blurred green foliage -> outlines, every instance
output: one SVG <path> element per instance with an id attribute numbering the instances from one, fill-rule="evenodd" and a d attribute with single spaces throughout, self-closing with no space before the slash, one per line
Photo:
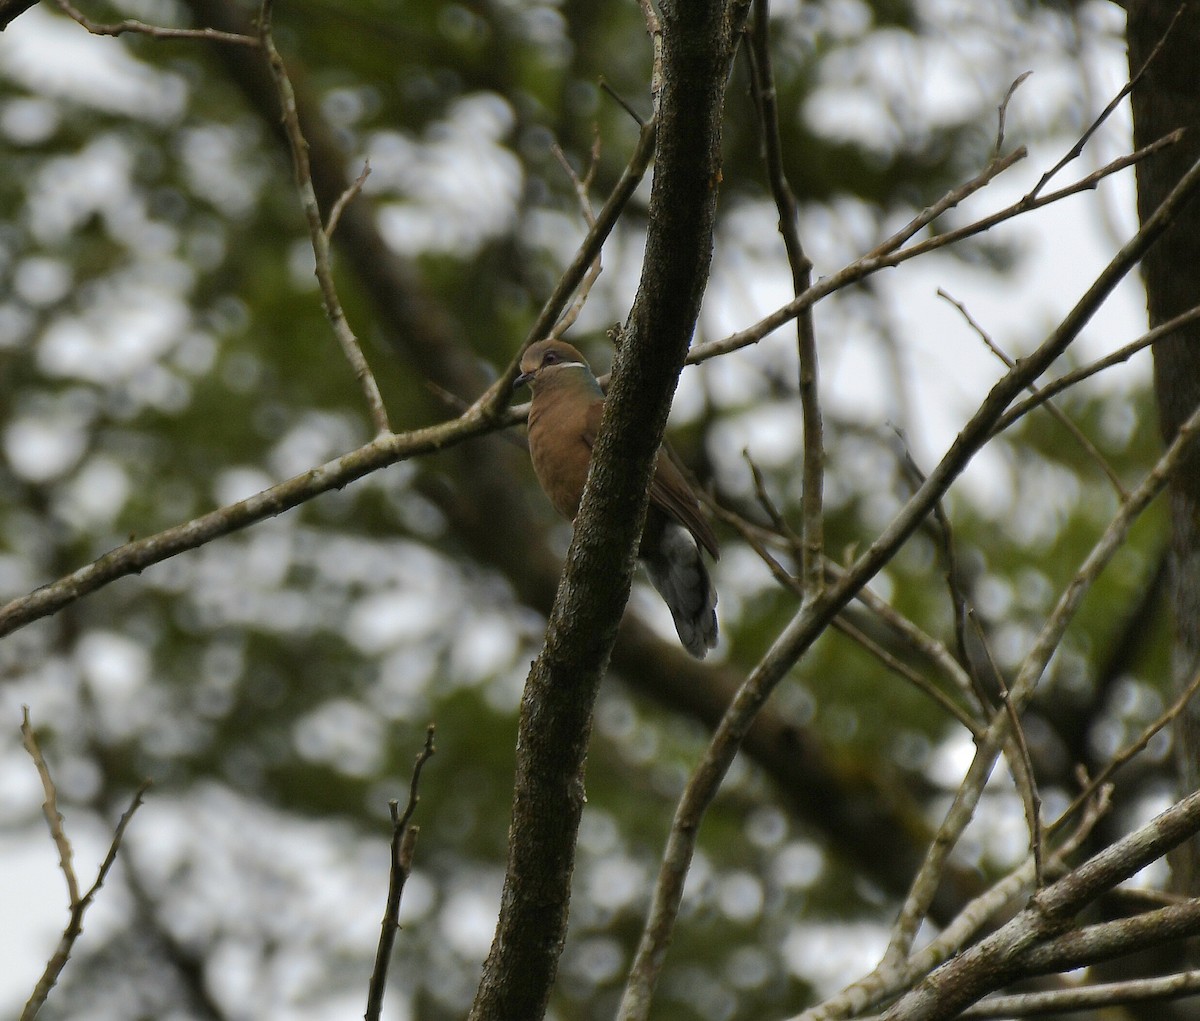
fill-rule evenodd
<path id="1" fill-rule="evenodd" d="M 543 623 L 494 564 L 480 562 L 430 492 L 453 487 L 471 454 L 397 466 L 288 514 L 127 579 L 2 642 L 5 775 L 32 772 L 16 746 L 16 705 L 30 703 L 71 814 L 104 832 L 143 776 L 156 786 L 130 831 L 124 877 L 109 890 L 110 921 L 86 933 L 45 1017 L 333 1017 L 363 1000 L 386 881 L 387 799 L 405 797 L 412 759 L 435 720 L 438 752 L 424 774 L 417 862 L 390 995 L 397 1016 L 433 1021 L 463 1014 L 490 938 L 504 859 L 519 690 Z M 362 401 L 321 310 L 289 167 L 268 123 L 230 80 L 221 53 L 200 42 L 93 38 L 45 4 L 17 20 L 0 42 L 0 593 L 15 597 L 109 550 L 316 465 L 369 438 Z M 492 372 L 512 355 L 583 231 L 572 186 L 550 151 L 554 141 L 582 173 L 597 137 L 596 202 L 619 177 L 637 128 L 600 82 L 647 114 L 649 44 L 635 3 L 454 3 L 298 0 L 277 5 L 277 38 L 300 88 L 315 99 L 351 170 L 371 159 L 365 199 L 472 361 Z M 970 5 L 832 1 L 777 5 L 773 26 L 785 162 L 819 274 L 831 272 L 987 161 L 997 104 L 1018 72 L 1022 37 L 1070 78 L 1072 21 L 1048 7 L 976 13 Z M 838 858 L 753 763 L 740 760 L 706 825 L 655 1017 L 671 1021 L 783 1017 L 869 961 L 895 905 L 870 877 Z M 612 677 L 598 706 L 569 942 L 552 1011 L 561 1020 L 611 1017 L 676 799 L 707 735 Z M 1116 507 L 1113 486 L 1063 428 L 1039 411 L 997 441 L 983 492 L 963 485 L 947 500 L 962 588 L 1001 671 L 1013 666 Z M 1047 789 L 1065 791 L 1077 757 L 1093 764 L 1155 714 L 1166 684 L 1163 612 L 1117 677 L 1104 670 L 1159 560 L 1164 524 L 1156 510 L 1093 591 L 1033 710 Z M 812 649 L 774 703 L 789 720 L 813 727 L 839 762 L 921 802 L 935 819 L 957 730 L 943 713 L 846 637 L 830 633 Z M 726 505 L 762 522 L 741 450 L 754 455 L 780 513 L 798 528 L 800 433 L 788 332 L 684 375 L 680 446 Z M 744 61 L 729 90 L 722 214 L 705 336 L 764 314 L 754 285 L 786 273 L 773 222 Z M 828 410 L 828 551 L 836 559 L 869 543 L 914 485 L 895 434 L 873 398 Z M 1112 387 L 1079 387 L 1058 402 L 1128 486 L 1152 462 L 1158 443 L 1142 374 Z M 718 573 L 725 657 L 748 670 L 797 608 L 729 529 Z M 450 414 L 397 344 L 347 260 L 337 257 L 340 293 L 399 430 Z M 916 536 L 875 585 L 901 612 L 953 647 L 955 637 L 941 541 L 933 529 Z M 891 290 L 863 287 L 821 305 L 819 343 L 835 359 L 850 346 L 879 366 L 905 341 Z M 599 360 L 632 295 L 646 208 L 639 194 L 605 251 L 605 271 L 573 336 Z M 1093 114 L 1071 88 L 1043 93 L 1036 117 L 1009 126 L 1015 143 L 1057 139 Z M 188 3 L 88 5 L 93 19 L 188 20 Z M 983 236 L 954 254 L 1002 279 L 1021 249 Z M 42 839 L 33 796 L 3 811 L 4 829 Z M 998 870 L 1021 852 L 984 829 L 979 865 Z M 561 541 L 528 471 L 509 480 L 529 493 L 530 518 Z M 999 832 L 1021 811 L 1008 791 L 989 801 Z M 960 89 L 952 101 L 924 87 L 932 71 Z M 904 373 L 882 369 L 893 396 L 910 388 Z M 1060 731 L 1062 700 L 1083 734 Z M 1096 12 L 1092 44 L 1111 43 Z M 69 39 L 78 61 L 50 56 Z"/>

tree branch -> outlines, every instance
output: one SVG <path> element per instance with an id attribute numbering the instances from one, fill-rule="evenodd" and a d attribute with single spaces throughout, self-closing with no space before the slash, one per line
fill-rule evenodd
<path id="1" fill-rule="evenodd" d="M 960 227 L 936 234 L 907 248 L 901 246 L 940 215 L 983 187 L 1027 154 L 1021 149 L 988 165 L 977 177 L 953 190 L 872 251 L 834 273 L 820 279 L 805 292 L 749 327 L 723 338 L 698 344 L 689 352 L 688 363 L 695 364 L 757 342 L 830 294 L 886 268 L 892 268 L 919 256 L 984 232 L 1000 223 L 1098 186 L 1101 180 L 1179 142 L 1184 132 L 1175 131 L 1133 152 L 1120 157 L 1066 187 L 1030 200 L 1023 198 L 996 212 Z"/>
<path id="2" fill-rule="evenodd" d="M 141 540 L 126 543 L 76 571 L 0 607 L 0 638 L 31 622 L 51 614 L 120 577 L 137 574 L 149 566 L 290 509 L 332 489 L 338 489 L 371 472 L 402 460 L 443 449 L 497 428 L 501 423 L 486 421 L 479 412 L 468 412 L 460 418 L 410 433 L 384 435 L 352 451 L 239 502 L 221 508 Z"/>
<path id="3" fill-rule="evenodd" d="M 390 846 L 391 862 L 387 900 L 374 967 L 369 985 L 365 1021 L 379 1021 L 382 1009 L 384 992 L 392 949 L 399 926 L 399 911 L 404 886 L 411 872 L 413 855 L 419 828 L 408 826 L 420 800 L 419 783 L 424 764 L 435 754 L 434 739 L 435 728 L 431 723 L 427 729 L 425 743 L 414 764 L 406 807 L 401 814 L 396 800 L 389 801 L 389 810 L 392 822 L 392 836 Z"/>
<path id="4" fill-rule="evenodd" d="M 57 806 L 57 791 L 31 725 L 28 707 L 24 707 L 21 729 L 23 743 L 34 762 L 42 782 L 45 799 L 43 810 L 53 839 L 59 853 L 60 866 L 67 883 L 69 903 L 69 919 L 57 945 L 20 1016 L 20 1021 L 33 1021 L 68 961 L 76 940 L 82 932 L 83 918 L 113 866 L 125 832 L 150 785 L 146 781 L 137 788 L 128 807 L 119 820 L 107 853 L 90 888 L 82 896 L 72 861 L 72 849 L 63 827 L 63 820 Z"/>
<path id="5" fill-rule="evenodd" d="M 623 1000 L 621 1021 L 645 1018 L 652 989 L 662 967 L 703 818 L 759 709 L 780 681 L 838 613 L 895 554 L 988 439 L 996 421 L 1012 400 L 1065 350 L 1118 282 L 1128 273 L 1200 184 L 1200 164 L 1198 160 L 1157 210 L 1106 267 L 1056 329 L 1031 355 L 1018 361 L 995 386 L 958 435 L 950 449 L 897 516 L 835 584 L 797 613 L 742 685 L 697 766 L 676 809 L 650 909 Z M 1022 675 L 1012 689 L 1020 705 L 1030 694 L 1037 675 Z M 1063 596 L 1072 606 L 1088 585 L 1082 573 Z M 1156 470 L 1155 484 L 1163 482 L 1176 460 L 1163 459 Z M 926 891 L 907 907 L 923 916 L 927 910 Z M 1049 650 L 1039 643 L 1026 662 L 1031 665 Z M 995 739 L 1000 741 L 1005 728 L 994 722 Z M 1122 509 L 1131 512 L 1139 492 Z"/>
<path id="6" fill-rule="evenodd" d="M 697 317 L 710 262 L 720 159 L 720 119 L 738 9 L 721 0 L 662 6 L 663 81 L 646 253 L 639 288 L 617 356 L 610 390 L 566 566 L 548 625 L 545 647 L 531 669 L 522 703 L 509 853 L 499 923 L 470 1018 L 533 1021 L 543 1015 L 563 945 L 578 824 L 584 798 L 583 775 L 593 705 L 630 588 L 635 551 L 646 512 L 648 483 L 657 456 L 669 407 Z"/>
<path id="7" fill-rule="evenodd" d="M 803 536 L 801 574 L 806 597 L 814 597 L 821 591 L 824 581 L 824 521 L 823 496 L 825 455 L 819 389 L 819 368 L 812 308 L 808 306 L 797 314 L 797 347 L 800 366 L 799 385 L 804 440 L 802 479 Z M 784 170 L 777 97 L 770 55 L 769 0 L 756 0 L 750 46 L 746 51 L 750 58 L 751 76 L 764 144 L 764 161 L 778 216 L 778 228 L 783 239 L 795 295 L 803 294 L 811 285 L 813 264 L 803 248 L 798 229 L 798 206 Z"/>
<path id="8" fill-rule="evenodd" d="M 323 221 L 312 179 L 307 144 L 301 129 L 295 94 L 282 57 L 275 45 L 271 27 L 273 0 L 261 0 L 259 23 L 259 37 L 276 88 L 286 136 L 290 147 L 296 184 L 307 223 L 315 264 L 314 271 L 320 287 L 323 306 L 337 340 L 363 392 L 376 435 L 386 435 L 391 431 L 385 407 L 376 381 L 358 341 L 347 320 L 337 292 L 330 261 L 330 232 Z M 333 207 L 339 218 L 345 203 Z M 348 189 L 339 200 L 352 193 Z M 336 220 L 331 212 L 331 228 Z"/>
<path id="9" fill-rule="evenodd" d="M 1200 830 L 1200 792 L 1196 792 L 1155 818 L 1149 824 L 1112 845 L 1036 895 L 1028 907 L 993 934 L 936 970 L 885 1014 L 886 1021 L 933 1021 L 953 1017 L 987 991 L 1003 986 L 1027 968 L 1025 957 L 1067 930 L 1072 918 L 1095 898 L 1155 860 Z M 1188 904 L 1195 912 L 1195 901 Z"/>
<path id="10" fill-rule="evenodd" d="M 120 22 L 107 24 L 93 21 L 87 17 L 67 0 L 56 0 L 58 6 L 63 12 L 93 35 L 113 37 L 128 33 L 143 35 L 160 40 L 173 39 L 199 39 L 216 42 L 253 47 L 260 45 L 260 40 L 253 36 L 220 31 L 212 28 L 186 29 L 151 25 L 134 19 L 126 19 Z"/>

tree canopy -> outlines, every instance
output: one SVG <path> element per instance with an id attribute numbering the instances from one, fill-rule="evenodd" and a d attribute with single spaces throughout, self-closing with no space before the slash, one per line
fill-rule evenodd
<path id="1" fill-rule="evenodd" d="M 1160 439 L 1137 265 L 1192 194 L 1188 159 L 1137 214 L 1132 175 L 1180 144 L 1169 123 L 1131 133 L 1122 14 L 1116 5 L 829 0 L 819 3 L 478 3 L 155 0 L 86 4 L 0 0 L 0 740 L 4 856 L 40 866 L 13 869 L 14 1006 L 27 999 L 65 924 L 40 782 L 17 728 L 27 705 L 84 893 L 143 781 L 150 780 L 42 1017 L 333 1018 L 365 1005 L 389 883 L 389 841 L 431 723 L 436 754 L 423 763 L 383 1018 L 517 1017 L 627 1018 L 711 1021 L 795 1017 L 880 965 L 880 988 L 814 1016 L 941 1017 L 1016 979 L 1097 963 L 1053 941 L 1069 928 L 1162 908 L 1143 925 L 1192 935 L 1192 900 L 1162 904 L 1167 852 L 1200 826 L 1173 759 L 1168 514 L 1159 500 L 1196 426 L 1184 405 Z M 576 529 L 555 517 L 530 471 L 511 383 L 523 345 L 569 326 L 565 336 L 613 378 L 593 479 Z M 721 644 L 703 665 L 688 658 L 634 560 L 648 473 L 670 410 L 668 437 L 718 528 Z M 922 941 L 941 935 L 973 995 L 946 1001 Z M 1107 900 L 1121 876 L 1096 854 L 1149 867 Z M 1150 842 L 1117 843 L 1166 809 Z M 1187 296 L 1152 322 L 1193 315 Z M 1168 955 L 1145 973 L 1178 971 Z"/>

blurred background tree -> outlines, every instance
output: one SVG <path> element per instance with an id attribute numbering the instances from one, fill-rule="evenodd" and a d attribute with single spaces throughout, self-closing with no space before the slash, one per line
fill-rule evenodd
<path id="1" fill-rule="evenodd" d="M 495 435 L 389 469 L 114 585 L 0 642 L 4 855 L 41 859 L 38 883 L 15 878 L 3 926 L 28 977 L 3 993 L 23 1000 L 62 923 L 35 775 L 19 747 L 17 706 L 32 706 L 84 862 L 145 777 L 156 786 L 45 1017 L 329 1018 L 361 1010 L 387 884 L 388 798 L 402 797 L 428 722 L 437 722 L 438 754 L 425 771 L 417 869 L 408 885 L 386 1016 L 437 1021 L 468 1009 L 495 923 L 510 806 L 517 700 L 553 594 L 570 529 L 553 517 L 513 436 Z M 323 317 L 270 81 L 255 49 L 193 40 L 94 37 L 45 1 L 0 34 L 0 595 L 16 597 L 121 545 L 268 487 L 370 439 L 360 394 Z M 295 80 L 318 193 L 326 210 L 369 159 L 371 173 L 335 235 L 339 289 L 398 431 L 446 419 L 508 363 L 586 229 L 553 145 L 583 174 L 599 139 L 593 197 L 608 194 L 637 138 L 637 124 L 599 83 L 648 116 L 650 43 L 635 3 L 454 3 L 294 0 L 276 11 L 276 36 Z M 707 821 L 654 1016 L 672 1020 L 786 1017 L 870 966 L 971 747 L 967 732 L 847 636 L 828 633 L 779 689 Z M 1027 179 L 985 190 L 968 209 L 995 208 L 1021 193 L 1068 148 L 1121 84 L 1123 17 L 1110 3 L 827 2 L 776 4 L 771 23 L 784 167 L 800 204 L 801 234 L 820 276 L 840 269 L 989 161 L 999 105 L 1017 74 L 1037 69 L 1007 109 L 1007 139 L 1032 149 Z M 1129 172 L 1064 216 L 1056 207 L 834 294 L 815 311 L 825 399 L 827 545 L 835 561 L 869 543 L 916 485 L 905 454 L 929 468 L 1001 369 L 935 288 L 955 291 L 1014 358 L 1035 346 L 1134 220 Z M 613 1016 L 676 798 L 728 697 L 799 605 L 731 526 L 716 575 L 723 642 L 706 666 L 687 661 L 657 600 L 640 584 L 597 707 L 569 938 L 550 1010 L 563 1020 Z M 1003 435 L 949 496 L 960 587 L 1000 671 L 1012 669 L 1117 504 L 1116 490 L 1093 456 L 1059 423 L 1037 412 Z M 1094 769 L 1160 713 L 1170 694 L 1163 562 L 1166 516 L 1155 508 L 1105 573 L 1048 672 L 1024 726 L 1049 814 L 1073 796 L 1075 763 Z M 747 453 L 781 517 L 799 527 L 802 451 L 795 338 L 785 329 L 756 345 L 685 371 L 673 414 L 672 443 L 721 506 L 766 524 Z M 743 56 L 729 88 L 716 260 L 696 339 L 711 340 L 753 322 L 792 296 Z M 1152 464 L 1159 446 L 1145 357 L 1061 396 L 1058 402 L 1127 485 Z M 605 248 L 604 269 L 570 338 L 601 368 L 636 287 L 646 215 L 640 191 Z M 996 783 L 934 908 L 941 919 L 1027 849 L 1020 796 Z M 936 530 L 916 534 L 872 587 L 951 648 L 955 621 Z M 1097 846 L 1167 802 L 1172 785 L 1169 739 L 1161 736 L 1126 774 Z M 91 4 L 88 17 L 247 30 L 256 7 L 233 0 Z M 1133 286 L 1084 342 L 1093 353 L 1133 338 L 1143 298 Z M 1085 150 L 1085 171 L 1130 146 L 1125 114 Z M 902 656 L 908 647 L 877 628 L 872 637 Z"/>

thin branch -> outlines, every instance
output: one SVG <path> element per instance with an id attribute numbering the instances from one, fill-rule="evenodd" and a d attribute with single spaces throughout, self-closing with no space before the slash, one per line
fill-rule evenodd
<path id="1" fill-rule="evenodd" d="M 767 547 L 765 537 L 775 537 L 768 529 L 753 524 L 741 515 L 723 506 L 706 494 L 700 495 L 716 517 L 736 530 L 742 538 L 760 558 L 780 587 L 799 598 L 803 598 L 803 589 L 801 583 L 780 563 Z M 760 496 L 760 503 L 771 509 L 767 513 L 778 513 L 763 491 Z M 743 452 L 748 461 L 750 456 Z"/>
<path id="2" fill-rule="evenodd" d="M 0 637 L 50 614 L 121 577 L 137 574 L 152 565 L 300 505 L 327 491 L 339 489 L 371 472 L 412 457 L 437 451 L 518 420 L 514 415 L 503 421 L 486 420 L 478 410 L 469 410 L 459 418 L 408 433 L 384 435 L 352 451 L 247 498 L 142 539 L 126 543 L 76 571 L 0 607 Z"/>
<path id="3" fill-rule="evenodd" d="M 624 1021 L 640 1021 L 644 1018 L 669 945 L 701 822 L 758 711 L 779 682 L 852 597 L 883 567 L 916 529 L 986 440 L 1002 411 L 1066 349 L 1115 286 L 1129 272 L 1200 185 L 1200 164 L 1198 160 L 1125 246 L 1113 258 L 1055 330 L 1036 350 L 1010 370 L 995 386 L 960 432 L 944 457 L 895 518 L 835 584 L 798 612 L 740 687 L 692 775 L 677 806 L 651 904 L 618 1015 Z M 1136 515 L 1163 484 L 1181 456 L 1184 429 L 1153 471 L 1122 508 L 1061 600 L 1012 687 L 1017 706 L 1029 698 L 1050 654 L 1083 595 Z M 1007 716 L 996 717 L 972 769 L 983 773 L 967 780 L 978 785 L 971 797 L 956 799 L 956 810 L 966 809 L 966 815 L 947 818 L 948 833 L 961 832 L 1007 731 Z M 929 903 L 922 895 L 907 907 L 924 917 Z M 930 854 L 944 855 L 947 849 L 936 842 Z"/>
<path id="4" fill-rule="evenodd" d="M 1108 1010 L 1123 1005 L 1181 999 L 1200 992 L 1200 969 L 1168 976 L 1018 994 L 989 996 L 961 1012 L 958 1017 L 972 1021 L 999 1018 L 1022 1017 L 1079 1012 L 1087 1010 Z"/>
<path id="5" fill-rule="evenodd" d="M 638 0 L 643 16 L 647 33 L 650 37 L 652 46 L 652 65 L 650 89 L 654 107 L 655 116 L 657 116 L 663 81 L 663 32 L 661 22 L 651 0 Z"/>
<path id="6" fill-rule="evenodd" d="M 614 89 L 606 79 L 600 77 L 599 88 L 621 107 L 640 128 L 645 127 L 646 121 L 623 96 Z"/>
<path id="7" fill-rule="evenodd" d="M 962 664 L 953 657 L 946 645 L 932 637 L 865 585 L 854 595 L 856 599 L 911 648 L 918 652 L 941 673 L 960 692 L 964 699 L 973 704 L 979 704 L 975 683 Z M 836 577 L 842 573 L 841 569 L 831 563 L 827 563 L 826 570 Z M 983 731 L 976 719 L 968 728 L 977 736 Z"/>
<path id="8" fill-rule="evenodd" d="M 1161 52 L 1188 4 L 1188 0 L 1183 0 L 1179 5 L 1169 25 L 1139 69 L 1133 74 L 1092 123 L 1080 136 L 1072 147 L 1051 169 L 1046 172 L 1025 198 L 1032 200 L 1036 198 L 1047 183 L 1062 169 L 1081 154 L 1088 141 L 1135 87 Z"/>
<path id="9" fill-rule="evenodd" d="M 371 172 L 370 161 L 365 159 L 361 173 L 338 198 L 331 209 L 327 223 L 323 229 L 326 242 L 330 241 L 335 233 L 342 214 L 347 205 L 360 194 L 365 183 Z"/>
<path id="10" fill-rule="evenodd" d="M 833 625 L 877 659 L 888 669 L 904 679 L 940 707 L 974 736 L 982 736 L 983 729 L 965 709 L 923 675 L 896 657 L 852 623 L 843 614 L 834 621 Z"/>
<path id="11" fill-rule="evenodd" d="M 468 412 L 476 412 L 487 420 L 501 415 L 508 403 L 524 349 L 531 343 L 548 336 L 559 318 L 562 310 L 585 277 L 628 202 L 638 187 L 653 157 L 657 132 L 657 120 L 653 118 L 641 126 L 638 142 L 620 178 L 596 218 L 595 226 L 591 228 L 528 332 L 525 341 L 505 369 L 485 392 L 473 402 Z"/>
<path id="12" fill-rule="evenodd" d="M 1120 499 L 1126 498 L 1127 493 L 1118 475 L 1091 441 L 1059 407 L 1048 398 L 1043 402 L 1046 409 L 1071 435 L 1087 455 L 1095 462 L 1111 483 Z M 961 302 L 939 287 L 936 294 L 956 308 L 984 344 L 1006 367 L 1011 368 L 1016 362 L 1003 351 L 986 330 L 982 327 Z M 1032 382 L 1027 389 L 1035 397 L 1040 397 L 1041 389 Z"/>
<path id="13" fill-rule="evenodd" d="M 998 117 L 997 134 L 994 146 L 994 153 L 996 157 L 1000 156 L 1003 148 L 1008 107 L 1018 88 L 1033 74 L 1032 70 L 1026 70 L 1014 79 L 997 109 Z"/>
<path id="14" fill-rule="evenodd" d="M 1045 884 L 1044 828 L 1042 818 L 1042 802 L 1037 785 L 1027 739 L 1017 707 L 1013 705 L 1004 676 L 994 658 L 976 614 L 972 612 L 970 617 L 996 683 L 999 687 L 1002 703 L 1009 715 L 1009 726 L 1012 737 L 1008 758 L 1014 781 L 1021 796 L 1029 832 L 1030 849 L 1034 868 L 1034 886 L 1040 890 Z"/>
<path id="15" fill-rule="evenodd" d="M 34 1021 L 68 961 L 75 943 L 81 933 L 84 915 L 112 869 L 127 827 L 150 785 L 147 780 L 137 788 L 128 807 L 119 820 L 107 853 L 98 870 L 97 877 L 89 889 L 81 895 L 77 877 L 72 862 L 72 849 L 64 829 L 62 816 L 58 809 L 56 788 L 32 727 L 28 707 L 23 707 L 23 720 L 20 728 L 24 745 L 34 762 L 41 780 L 45 797 L 43 809 L 67 884 L 69 901 L 69 919 L 59 941 L 20 1016 L 20 1021 Z"/>
<path id="16" fill-rule="evenodd" d="M 552 150 L 556 158 L 572 182 L 583 218 L 590 231 L 595 231 L 597 220 L 590 203 L 589 190 L 595 177 L 600 157 L 600 139 L 598 133 L 593 141 L 589 168 L 583 180 L 579 177 L 558 145 L 554 143 Z M 586 274 L 580 283 L 574 300 L 555 325 L 549 336 L 560 337 L 575 323 L 585 304 L 592 288 L 602 272 L 602 250 L 597 249 L 593 260 Z"/>
<path id="17" fill-rule="evenodd" d="M 81 900 L 77 878 L 73 866 L 73 851 L 63 828 L 63 818 L 58 808 L 56 787 L 36 739 L 31 723 L 28 706 L 24 706 L 21 730 L 23 745 L 35 764 L 43 789 L 44 798 L 43 811 L 54 843 L 59 855 L 59 865 L 67 884 L 69 906 L 73 909 Z"/>
<path id="18" fill-rule="evenodd" d="M 126 19 L 117 23 L 106 24 L 93 21 L 87 17 L 67 0 L 56 0 L 58 8 L 93 35 L 114 37 L 127 33 L 141 34 L 157 39 L 195 39 L 256 47 L 260 45 L 260 40 L 256 37 L 207 28 L 201 29 L 184 29 L 150 25 L 133 19 Z"/>
<path id="19" fill-rule="evenodd" d="M 813 264 L 803 248 L 798 229 L 798 205 L 784 170 L 777 97 L 770 54 L 769 0 L 756 0 L 748 53 L 755 104 L 759 114 L 767 176 L 778 214 L 778 228 L 783 240 L 791 275 L 794 295 L 802 294 L 811 286 Z M 797 348 L 800 366 L 799 383 L 803 433 L 802 492 L 803 536 L 801 574 L 806 599 L 811 599 L 820 593 L 824 583 L 824 521 L 823 498 L 825 453 L 818 382 L 819 372 L 814 323 L 810 306 L 797 314 Z"/>
<path id="20" fill-rule="evenodd" d="M 1022 148 L 1009 155 L 1002 166 L 991 164 L 975 179 L 948 194 L 870 252 L 829 276 L 821 278 L 803 293 L 748 328 L 722 338 L 694 345 L 689 353 L 688 364 L 694 364 L 754 344 L 787 323 L 803 310 L 826 297 L 883 269 L 892 268 L 928 252 L 940 249 L 986 231 L 1000 223 L 1084 191 L 1096 188 L 1103 179 L 1179 141 L 1184 134 L 1180 129 L 1140 149 L 1114 160 L 1071 185 L 1029 201 L 1022 199 L 994 213 L 961 227 L 937 234 L 907 248 L 899 248 L 912 236 L 962 199 L 985 185 L 999 173 L 1027 154 Z"/>
<path id="21" fill-rule="evenodd" d="M 294 91 L 283 60 L 274 42 L 271 24 L 273 0 L 262 0 L 260 9 L 259 36 L 277 92 L 285 133 L 292 152 L 295 180 L 307 222 L 315 263 L 314 271 L 320 287 L 324 309 L 340 346 L 362 390 L 377 437 L 391 432 L 385 407 L 376 381 L 342 308 L 331 269 L 329 240 L 332 230 L 324 225 L 312 180 L 307 143 L 301 130 Z"/>
<path id="22" fill-rule="evenodd" d="M 1018 419 L 1060 392 L 1114 365 L 1125 362 L 1134 354 L 1172 335 L 1184 327 L 1200 320 L 1200 304 L 1148 331 L 1132 342 L 1089 364 L 1068 372 L 1039 388 L 1036 394 L 1017 403 L 1000 418 L 994 430 L 997 434 L 1007 429 Z"/>
<path id="23" fill-rule="evenodd" d="M 750 469 L 757 502 L 769 518 L 777 534 L 790 548 L 797 562 L 801 560 L 800 540 L 784 517 L 767 490 L 765 477 L 747 448 L 743 448 L 742 455 Z"/>
<path id="24" fill-rule="evenodd" d="M 1020 866 L 968 903 L 936 937 L 899 965 L 884 963 L 834 996 L 794 1017 L 789 1021 L 832 1021 L 857 1016 L 909 988 L 924 976 L 962 951 L 979 932 L 989 925 L 1031 888 L 1034 875 L 1033 858 L 1027 858 Z M 1051 856 L 1051 867 L 1060 867 L 1084 842 L 1111 806 L 1111 788 L 1106 787 L 1097 792 L 1075 830 Z"/>
<path id="25" fill-rule="evenodd" d="M 931 514 L 936 541 L 944 561 L 944 575 L 950 601 L 960 668 L 967 682 L 965 693 L 973 696 L 982 720 L 996 707 L 978 675 L 969 649 L 968 632 L 969 603 L 963 588 L 952 524 L 940 498 L 932 505 Z M 927 478 L 912 454 L 906 438 L 897 428 L 895 432 L 901 446 L 902 466 L 917 481 L 917 485 L 923 485 Z"/>
<path id="26" fill-rule="evenodd" d="M 882 258 L 899 252 L 912 237 L 946 213 L 990 184 L 995 178 L 1026 157 L 1027 151 L 1022 145 L 1006 156 L 996 156 L 975 177 L 945 193 L 940 199 L 920 212 L 899 230 L 879 244 L 867 254 L 866 259 Z"/>
<path id="27" fill-rule="evenodd" d="M 1097 788 L 1108 781 L 1113 774 L 1147 747 L 1152 738 L 1172 722 L 1185 710 L 1192 698 L 1200 689 L 1200 671 L 1197 671 L 1170 707 L 1155 720 L 1145 727 L 1138 737 L 1112 756 L 1097 774 L 1086 783 L 1081 791 L 1071 803 L 1047 829 L 1050 833 L 1063 825 L 1092 795 Z"/>
<path id="28" fill-rule="evenodd" d="M 367 1008 L 365 1014 L 366 1021 L 378 1021 L 381 1014 L 388 969 L 395 938 L 399 928 L 399 912 L 403 888 L 411 872 L 413 856 L 419 828 L 410 826 L 410 821 L 420 800 L 419 791 L 420 776 L 425 764 L 435 753 L 434 740 L 435 728 L 431 723 L 427 729 L 425 743 L 414 764 L 406 807 L 401 814 L 396 800 L 389 801 L 389 810 L 392 822 L 391 859 L 387 900 L 374 967 L 369 986 Z"/>

